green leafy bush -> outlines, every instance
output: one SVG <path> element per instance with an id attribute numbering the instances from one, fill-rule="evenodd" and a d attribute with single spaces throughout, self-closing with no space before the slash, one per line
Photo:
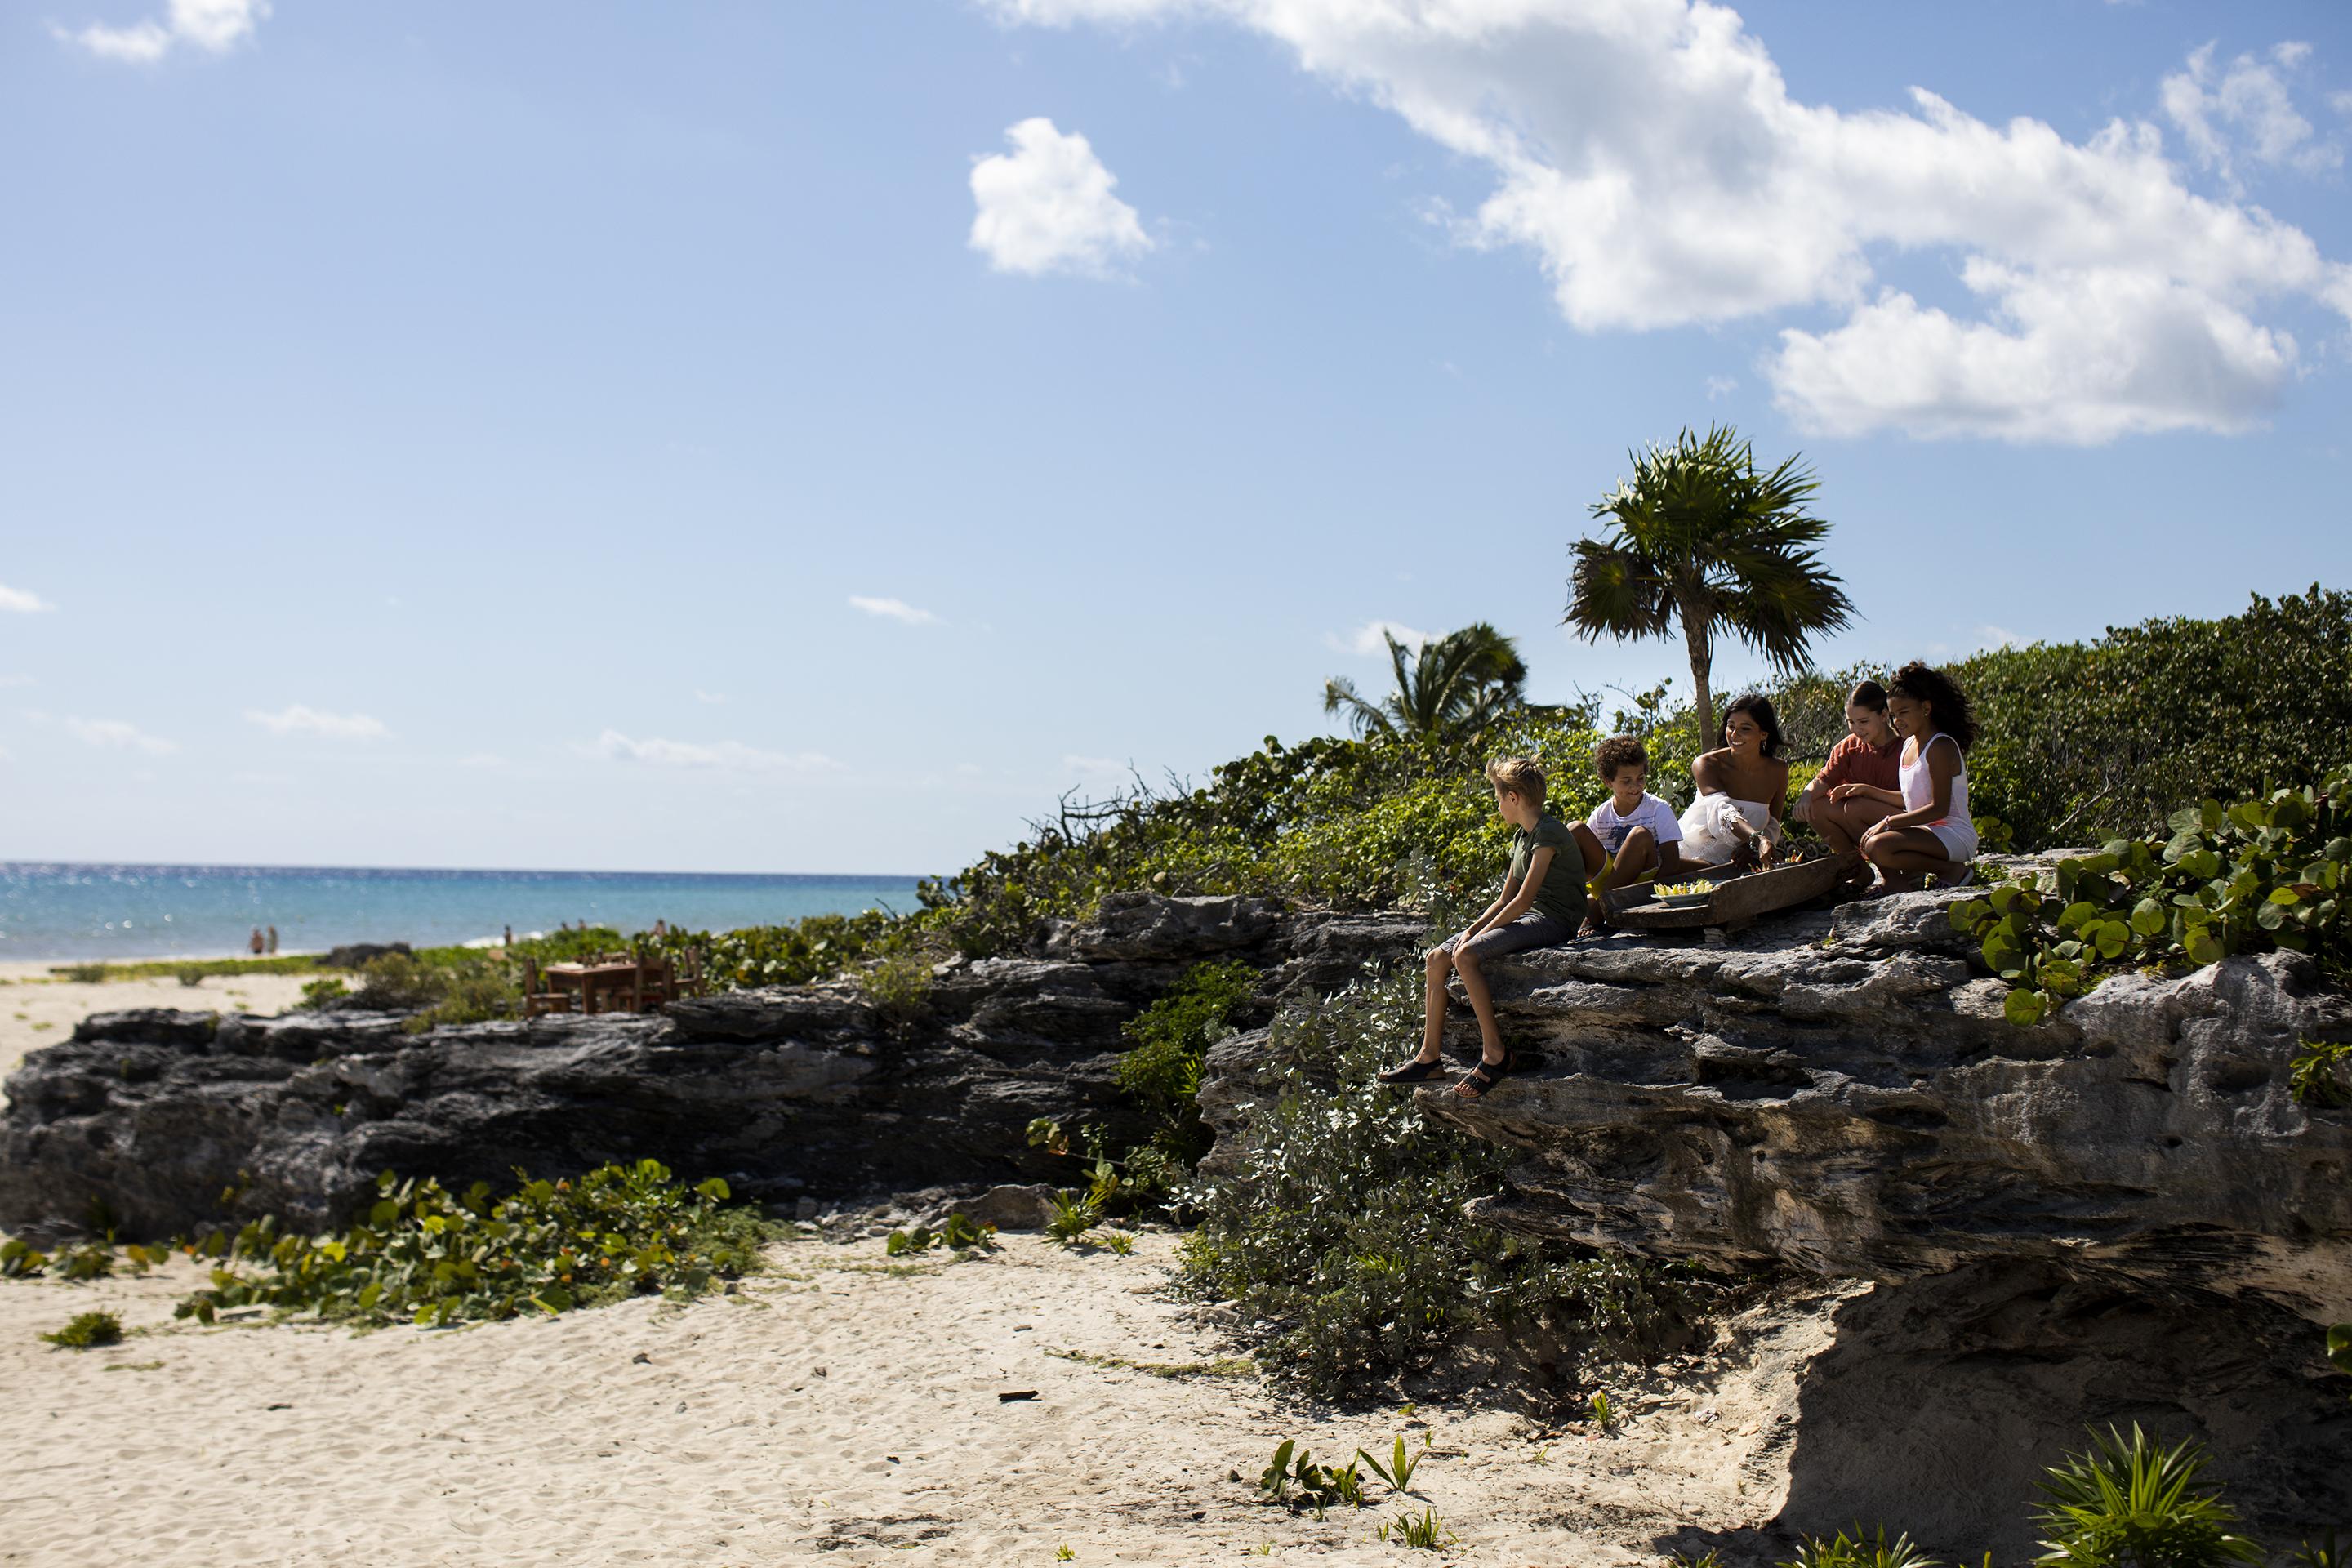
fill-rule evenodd
<path id="1" fill-rule="evenodd" d="M 375 1011 L 411 1011 L 434 1005 L 446 995 L 450 985 L 445 970 L 412 954 L 388 953 L 369 962 L 361 972 L 361 984 L 353 994 L 354 1004 Z"/>
<path id="2" fill-rule="evenodd" d="M 917 1023 L 929 1015 L 932 964 L 927 955 L 919 950 L 910 949 L 889 953 L 870 964 L 859 975 L 860 987 L 886 1026 L 899 1029 Z"/>
<path id="3" fill-rule="evenodd" d="M 1343 1503 L 1360 1509 L 1367 1505 L 1360 1471 L 1354 1460 L 1342 1468 L 1313 1464 L 1308 1453 L 1293 1439 L 1282 1441 L 1257 1482 L 1260 1494 L 1267 1500 L 1297 1509 L 1313 1509 L 1319 1518 L 1326 1510 Z"/>
<path id="4" fill-rule="evenodd" d="M 320 1010 L 327 1007 L 349 994 L 349 987 L 343 979 L 331 976 L 308 983 L 303 986 L 300 1000 L 297 1005 L 301 1010 Z"/>
<path id="5" fill-rule="evenodd" d="M 95 1310 L 78 1314 L 63 1329 L 39 1336 L 46 1342 L 61 1348 L 79 1350 L 120 1343 L 123 1336 L 120 1320 L 113 1312 Z"/>
<path id="6" fill-rule="evenodd" d="M 1258 1117 L 1237 1171 L 1199 1183 L 1183 1195 L 1202 1218 L 1183 1249 L 1185 1278 L 1197 1292 L 1234 1300 L 1271 1353 L 1261 1357 L 1276 1374 L 1322 1398 L 1361 1393 L 1365 1377 L 1425 1365 L 1463 1331 L 1533 1318 L 1580 1329 L 1631 1348 L 1653 1340 L 1696 1310 L 1702 1290 L 1695 1275 L 1613 1257 L 1574 1256 L 1464 1220 L 1462 1205 L 1498 1186 L 1506 1152 L 1427 1121 L 1412 1100 L 1378 1085 L 1373 1074 L 1420 1031 L 1418 975 L 1368 982 L 1276 1018 L 1271 1050 L 1283 1076 L 1277 1100 Z"/>
<path id="7" fill-rule="evenodd" d="M 402 1181 L 389 1172 L 378 1179 L 378 1197 L 363 1220 L 343 1232 L 310 1237 L 282 1232 L 272 1217 L 248 1224 L 232 1239 L 215 1233 L 198 1248 L 203 1255 L 221 1258 L 207 1287 L 179 1304 L 175 1314 L 208 1322 L 222 1310 L 257 1304 L 321 1318 L 436 1325 L 469 1319 L 503 1319 L 530 1309 L 551 1314 L 650 1290 L 688 1297 L 754 1268 L 768 1226 L 749 1208 L 724 1206 L 730 1191 L 718 1177 L 688 1188 L 656 1161 L 603 1166 L 577 1178 L 551 1183 L 518 1174 L 518 1189 L 499 1198 L 479 1181 L 458 1195 L 432 1179 Z"/>
<path id="8" fill-rule="evenodd" d="M 2094 855 L 2063 858 L 2050 873 L 2023 872 L 1950 908 L 1954 926 L 1979 939 L 1985 964 L 2013 986 L 2005 1006 L 2012 1022 L 2033 1024 L 2117 965 L 2204 966 L 2234 952 L 2279 949 L 2311 953 L 2339 976 L 2352 963 L 2352 918 L 2347 918 L 2347 879 L 2352 879 L 2352 767 L 2345 767 L 2322 783 L 2225 806 L 2212 797 L 2172 815 L 2170 839 L 2116 839 Z"/>
<path id="9" fill-rule="evenodd" d="M 2195 1488 L 2195 1479 L 2207 1461 L 2202 1448 L 2192 1441 L 2161 1448 L 2135 1424 L 2128 1441 L 2111 1427 L 2105 1436 L 2093 1432 L 2093 1447 L 2050 1468 L 2041 1487 L 2046 1500 L 2035 1521 L 2050 1533 L 2036 1562 L 2043 1568 L 2223 1568 L 2233 1563 L 2261 1563 L 2264 1555 L 2258 1544 L 2233 1531 L 2239 1517 L 2216 1493 Z"/>
<path id="10" fill-rule="evenodd" d="M 954 1251 L 991 1250 L 995 1247 L 996 1225 L 973 1221 L 967 1214 L 958 1211 L 951 1213 L 937 1231 L 924 1225 L 889 1233 L 886 1242 L 886 1254 L 893 1257 L 921 1254 L 940 1246 Z"/>
<path id="11" fill-rule="evenodd" d="M 2097 642 L 1990 649 L 1958 664 L 1952 672 L 1971 698 L 1981 732 L 1968 759 L 1972 807 L 2011 824 L 2021 844 L 2035 847 L 2093 843 L 2141 831 L 2182 800 L 2260 796 L 2276 788 L 2310 784 L 2344 756 L 2344 736 L 2352 730 L 2352 595 L 2315 586 L 2273 600 L 2256 595 L 2243 615 L 2214 620 L 2167 617 L 2110 630 Z"/>

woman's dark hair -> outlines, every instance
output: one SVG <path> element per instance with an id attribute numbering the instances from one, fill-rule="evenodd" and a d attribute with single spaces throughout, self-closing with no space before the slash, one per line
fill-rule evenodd
<path id="1" fill-rule="evenodd" d="M 1784 745 L 1783 733 L 1773 706 L 1768 698 L 1759 692 L 1749 691 L 1734 698 L 1726 707 L 1718 725 L 1717 747 L 1727 745 L 1727 726 L 1730 716 L 1746 712 L 1764 733 L 1763 753 L 1767 758 L 1779 759 Z"/>
<path id="2" fill-rule="evenodd" d="M 1927 705 L 1937 730 L 1950 735 L 1964 752 L 1972 745 L 1979 732 L 1969 699 L 1943 671 L 1916 660 L 1897 670 L 1890 682 L 1890 691 Z"/>
<path id="3" fill-rule="evenodd" d="M 1888 708 L 1888 695 L 1886 689 L 1875 679 L 1865 679 L 1855 684 L 1850 692 L 1847 700 L 1848 706 L 1857 706 L 1883 713 Z"/>

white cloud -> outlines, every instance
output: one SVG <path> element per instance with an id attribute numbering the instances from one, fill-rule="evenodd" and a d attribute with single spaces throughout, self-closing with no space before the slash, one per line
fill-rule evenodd
<path id="1" fill-rule="evenodd" d="M 64 721 L 69 732 L 86 744 L 100 748 L 135 751 L 156 755 L 170 753 L 177 750 L 175 742 L 144 733 L 128 722 L 68 717 Z"/>
<path id="2" fill-rule="evenodd" d="M 0 675 L 0 689 L 10 689 L 29 687 L 37 683 L 32 677 L 19 674 Z"/>
<path id="3" fill-rule="evenodd" d="M 1979 648 L 2001 648 L 2025 646 L 2029 640 L 2010 630 L 1995 625 L 1989 624 L 1977 627 Z"/>
<path id="4" fill-rule="evenodd" d="M 2250 54 L 2240 55 L 2221 73 L 2214 68 L 2215 45 L 2209 43 L 2189 54 L 2183 71 L 2163 79 L 2160 103 L 2202 167 L 2215 170 L 2235 189 L 2239 183 L 2236 157 L 2246 154 L 2263 164 L 2291 167 L 2311 174 L 2342 164 L 2341 145 L 2315 138 L 2314 126 L 2294 108 L 2284 75 L 2299 68 L 2313 52 L 2308 43 L 2286 42 L 2273 47 L 2266 62 Z"/>
<path id="5" fill-rule="evenodd" d="M 709 692 L 697 688 L 694 694 L 697 702 L 708 705 L 719 705 L 727 702 L 729 698 L 724 694 Z"/>
<path id="6" fill-rule="evenodd" d="M 1130 775 L 1132 769 L 1129 763 L 1114 759 L 1066 753 L 1061 760 L 1064 768 L 1093 777 Z"/>
<path id="7" fill-rule="evenodd" d="M 1474 216 L 1449 226 L 1465 244 L 1525 247 L 1542 262 L 1561 316 L 1582 331 L 1644 330 L 1829 310 L 1844 323 L 1802 331 L 1765 371 L 1781 405 L 1807 429 L 2095 442 L 2137 429 L 2242 430 L 2274 403 L 2297 370 L 2293 339 L 2253 313 L 2279 299 L 2309 299 L 2352 318 L 2352 270 L 2261 207 L 2193 193 L 2154 124 L 2117 120 L 2080 142 L 2032 118 L 1990 124 L 1920 89 L 1904 108 L 1848 111 L 1794 100 L 1768 51 L 1729 8 L 1696 0 L 986 0 L 1008 24 L 1134 23 L 1174 17 L 1218 18 L 1282 42 L 1309 72 L 1397 114 L 1426 137 L 1491 171 L 1496 186 Z M 1894 252 L 1945 257 L 1969 280 L 1966 318 L 1884 290 L 1876 268 Z M 1835 349 L 1887 346 L 1896 327 L 1907 352 L 1944 357 L 1868 375 Z M 1996 361 L 2032 372 L 2011 396 L 1984 368 Z M 2049 308 L 2058 300 L 2090 305 L 2095 323 L 2072 325 Z M 2217 373 L 2203 384 L 2174 380 L 2184 368 Z M 2122 302 L 2095 298 L 2121 284 Z"/>
<path id="8" fill-rule="evenodd" d="M 56 606 L 45 601 L 30 591 L 16 589 L 0 583 L 0 613 L 37 613 L 54 610 Z"/>
<path id="9" fill-rule="evenodd" d="M 251 36 L 271 12 L 270 0 L 171 0 L 163 19 L 147 19 L 124 26 L 91 24 L 78 30 L 52 26 L 56 36 L 100 58 L 138 64 L 153 64 L 182 46 L 214 54 L 225 53 Z"/>
<path id="10" fill-rule="evenodd" d="M 1082 134 L 1060 132 L 1049 119 L 1039 117 L 1017 122 L 1005 132 L 1013 152 L 976 158 L 970 181 L 977 209 L 968 241 L 999 270 L 1034 276 L 1056 272 L 1092 277 L 1115 276 L 1118 263 L 1154 248 L 1135 210 L 1112 194 L 1117 183 Z"/>
<path id="11" fill-rule="evenodd" d="M 365 741 L 384 738 L 390 733 L 386 726 L 375 718 L 361 713 L 342 714 L 313 710 L 299 703 L 274 712 L 247 709 L 244 718 L 279 735 L 299 732 L 314 733 L 329 739 Z"/>
<path id="12" fill-rule="evenodd" d="M 1720 375 L 1711 375 L 1706 378 L 1704 385 L 1708 400 L 1715 401 L 1736 391 L 1739 384 L 1736 378 Z"/>
<path id="13" fill-rule="evenodd" d="M 2352 118 L 2352 89 L 2336 92 L 2332 94 L 2329 100 L 2331 105 L 2338 113 Z"/>
<path id="14" fill-rule="evenodd" d="M 847 602 L 854 607 L 867 615 L 880 618 L 894 619 L 908 625 L 926 625 L 940 624 L 941 618 L 929 611 L 913 606 L 898 598 L 851 595 Z"/>
<path id="15" fill-rule="evenodd" d="M 597 755 L 666 768 L 753 773 L 812 773 L 838 770 L 840 763 L 819 752 L 786 753 L 755 748 L 735 741 L 698 743 L 660 739 L 635 740 L 616 731 L 606 729 L 591 750 Z"/>
<path id="16" fill-rule="evenodd" d="M 1387 647 L 1384 634 L 1416 652 L 1436 636 L 1396 622 L 1373 620 L 1343 636 L 1326 633 L 1324 641 L 1329 648 L 1360 657 L 1387 657 Z"/>

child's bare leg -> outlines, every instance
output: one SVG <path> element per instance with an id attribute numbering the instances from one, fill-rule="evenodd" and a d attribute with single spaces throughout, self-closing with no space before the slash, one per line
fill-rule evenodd
<path id="1" fill-rule="evenodd" d="M 1927 873 L 1952 876 L 1959 874 L 1941 840 L 1925 827 L 1873 828 L 1864 836 L 1861 847 L 1867 860 L 1880 868 L 1889 890 L 1916 890 Z"/>
<path id="2" fill-rule="evenodd" d="M 1640 881 L 1657 868 L 1661 861 L 1654 835 L 1646 827 L 1637 826 L 1629 831 L 1609 868 L 1591 881 L 1585 929 L 1579 934 L 1592 935 L 1607 921 L 1606 894 L 1614 889 Z"/>
<path id="3" fill-rule="evenodd" d="M 1479 1026 L 1482 1040 L 1482 1060 L 1502 1062 L 1505 1053 L 1494 1011 L 1489 989 L 1484 979 L 1475 952 L 1467 946 L 1454 956 L 1454 965 Z"/>
<path id="4" fill-rule="evenodd" d="M 1448 999 L 1446 989 L 1447 976 L 1454 966 L 1447 949 L 1440 947 L 1430 951 L 1426 957 L 1427 976 L 1424 1037 L 1416 1059 L 1433 1062 L 1440 1058 Z"/>
<path id="5" fill-rule="evenodd" d="M 1581 936 L 1592 936 L 1605 921 L 1605 907 L 1599 894 L 1605 889 L 1596 884 L 1596 878 L 1602 876 L 1602 868 L 1609 863 L 1609 855 L 1596 835 L 1587 824 L 1578 823 L 1570 825 L 1570 832 L 1579 847 L 1582 862 L 1582 876 L 1588 888 L 1586 918 L 1578 934 Z"/>
<path id="6" fill-rule="evenodd" d="M 1843 853 L 1857 848 L 1866 825 L 1858 825 L 1853 819 L 1858 814 L 1849 803 L 1821 798 L 1814 801 L 1810 818 L 1816 833 L 1833 852 Z"/>

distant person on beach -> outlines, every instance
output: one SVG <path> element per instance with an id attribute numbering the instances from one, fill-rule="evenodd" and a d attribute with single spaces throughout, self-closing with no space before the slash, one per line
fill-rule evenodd
<path id="1" fill-rule="evenodd" d="M 504 948 L 511 949 L 514 943 L 512 929 L 510 924 L 507 924 L 504 928 L 503 943 Z"/>
<path id="2" fill-rule="evenodd" d="M 1866 859 L 1881 870 L 1881 892 L 1911 890 L 1929 874 L 1957 883 L 1970 879 L 1969 865 L 1979 845 L 1970 813 L 1964 753 L 1976 738 L 1977 727 L 1968 698 L 1945 673 L 1916 660 L 1898 670 L 1889 684 L 1890 713 L 1895 727 L 1905 738 L 1899 767 L 1899 793 L 1872 792 L 1895 809 L 1865 833 L 1860 847 Z"/>
<path id="3" fill-rule="evenodd" d="M 1515 1058 L 1501 1040 L 1482 963 L 1523 950 L 1556 944 L 1575 935 L 1585 914 L 1587 858 L 1569 827 L 1544 809 L 1548 780 L 1535 758 L 1508 756 L 1489 763 L 1486 774 L 1494 790 L 1497 813 L 1515 828 L 1508 871 L 1500 895 L 1462 931 L 1427 952 L 1424 1037 L 1416 1057 L 1379 1075 L 1381 1082 L 1410 1085 L 1440 1076 L 1448 973 L 1458 973 L 1478 1025 L 1483 1045 L 1480 1064 L 1454 1086 L 1456 1093 L 1469 1099 L 1480 1098 L 1509 1074 Z"/>
<path id="4" fill-rule="evenodd" d="M 1671 805 L 1646 789 L 1648 761 L 1643 742 L 1629 734 L 1605 739 L 1595 752 L 1595 766 L 1611 795 L 1573 831 L 1587 871 L 1587 913 L 1579 936 L 1592 936 L 1607 922 L 1605 896 L 1612 889 L 1635 882 L 1651 874 L 1670 879 L 1679 867 L 1682 830 Z"/>
<path id="5" fill-rule="evenodd" d="M 259 926 L 252 929 L 248 944 L 251 953 L 257 956 L 265 952 L 265 939 Z"/>
<path id="6" fill-rule="evenodd" d="M 668 935 L 668 931 L 666 921 L 658 917 L 653 927 L 652 933 L 657 940 L 664 939 Z"/>
<path id="7" fill-rule="evenodd" d="M 1853 688 L 1845 705 L 1850 734 L 1837 742 L 1821 773 L 1805 786 L 1793 816 L 1808 822 L 1831 850 L 1841 853 L 1857 848 L 1864 835 L 1897 806 L 1903 738 L 1893 730 L 1887 690 L 1875 679 L 1863 679 Z"/>
<path id="8" fill-rule="evenodd" d="M 267 928 L 266 946 L 268 954 L 275 955 L 279 950 L 279 937 L 276 927 L 272 924 Z"/>
<path id="9" fill-rule="evenodd" d="M 1680 819 L 1686 854 L 1697 864 L 1767 865 L 1783 831 L 1790 769 L 1782 755 L 1785 741 L 1770 700 L 1751 690 L 1734 699 L 1727 707 L 1718 730 L 1717 749 L 1702 753 L 1691 765 L 1698 794 Z"/>

